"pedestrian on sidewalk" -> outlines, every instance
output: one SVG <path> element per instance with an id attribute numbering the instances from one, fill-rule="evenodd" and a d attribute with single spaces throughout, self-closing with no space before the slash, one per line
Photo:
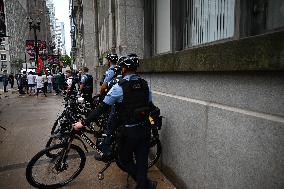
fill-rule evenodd
<path id="1" fill-rule="evenodd" d="M 44 93 L 47 93 L 48 82 L 47 75 L 43 75 L 44 87 L 43 86 Z"/>
<path id="2" fill-rule="evenodd" d="M 60 82 L 61 74 L 59 73 L 57 73 L 55 77 L 55 88 L 56 94 L 57 96 L 60 92 Z"/>
<path id="3" fill-rule="evenodd" d="M 9 76 L 9 82 L 11 86 L 11 90 L 13 88 L 14 84 L 14 76 L 12 72 Z"/>
<path id="4" fill-rule="evenodd" d="M 47 77 L 48 83 L 48 93 L 52 93 L 53 84 L 52 83 L 53 76 L 52 76 L 50 72 Z"/>
<path id="5" fill-rule="evenodd" d="M 38 76 L 36 77 L 37 89 L 37 93 L 36 94 L 38 98 L 38 94 L 40 90 L 42 90 L 46 98 L 48 96 L 45 94 L 44 87 L 44 83 L 42 75 L 42 73 L 38 73 Z"/>
<path id="6" fill-rule="evenodd" d="M 6 74 L 7 73 L 4 73 L 3 78 L 3 80 L 4 92 L 8 92 L 7 89 L 8 82 L 9 80 Z"/>
<path id="7" fill-rule="evenodd" d="M 35 94 L 35 78 L 32 72 L 33 71 L 30 71 L 27 77 L 29 90 L 29 96 L 32 96 L 30 95 Z"/>

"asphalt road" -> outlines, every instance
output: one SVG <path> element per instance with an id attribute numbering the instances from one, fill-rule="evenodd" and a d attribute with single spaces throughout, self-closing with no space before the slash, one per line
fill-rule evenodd
<path id="1" fill-rule="evenodd" d="M 62 103 L 62 97 L 49 94 L 47 98 L 41 95 L 37 98 L 34 96 L 19 96 L 16 89 L 9 89 L 8 93 L 3 94 L 3 88 L 0 87 L 0 189 L 21 189 L 32 188 L 26 180 L 25 177 L 25 168 L 30 159 L 39 151 L 43 149 L 48 139 L 52 124 L 58 115 L 63 110 Z M 87 159 L 85 168 L 78 177 L 64 188 L 85 188 L 112 189 L 117 189 L 134 188 L 134 183 L 131 179 L 127 184 L 127 174 L 122 171 L 114 164 L 105 172 L 105 179 L 101 181 L 97 178 L 97 174 L 103 168 L 104 164 L 95 160 L 91 153 L 87 153 Z M 166 178 L 161 173 L 156 167 L 149 169 L 149 177 L 153 180 L 158 181 L 158 189 L 170 189 L 174 188 Z"/>

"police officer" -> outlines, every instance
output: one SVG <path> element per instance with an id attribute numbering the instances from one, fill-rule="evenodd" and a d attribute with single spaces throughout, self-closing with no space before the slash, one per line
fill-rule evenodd
<path id="1" fill-rule="evenodd" d="M 103 80 L 100 92 L 102 94 L 104 94 L 108 88 L 108 83 L 114 78 L 116 73 L 115 74 L 115 70 L 116 72 L 115 67 L 118 60 L 118 58 L 117 54 L 107 54 L 106 58 L 108 62 L 107 63 L 109 68 L 106 72 L 104 77 Z"/>
<path id="2" fill-rule="evenodd" d="M 81 77 L 80 84 L 80 91 L 82 95 L 82 96 L 87 102 L 92 103 L 93 84 L 93 79 L 92 75 L 88 73 L 89 69 L 86 67 L 83 68 L 83 73 Z"/>
<path id="3" fill-rule="evenodd" d="M 150 136 L 150 129 L 148 115 L 149 117 L 149 108 L 152 101 L 151 91 L 149 89 L 147 82 L 141 78 L 135 73 L 138 66 L 138 58 L 129 57 L 123 61 L 122 70 L 123 80 L 119 83 L 114 85 L 107 94 L 101 104 L 85 119 L 83 124 L 80 122 L 75 123 L 74 128 L 77 130 L 85 126 L 82 125 L 88 125 L 100 115 L 109 109 L 110 105 L 116 104 L 120 126 L 120 137 L 118 154 L 121 165 L 125 171 L 127 171 L 136 182 L 136 189 L 152 189 L 156 188 L 156 182 L 150 181 L 147 177 L 147 171 Z M 133 162 L 133 154 L 135 155 L 136 163 Z"/>

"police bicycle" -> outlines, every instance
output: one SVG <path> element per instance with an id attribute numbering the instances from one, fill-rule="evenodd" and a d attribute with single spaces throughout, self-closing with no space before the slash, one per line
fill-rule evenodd
<path id="1" fill-rule="evenodd" d="M 51 131 L 51 135 L 59 134 L 67 131 L 71 129 L 71 122 L 74 122 L 74 120 L 79 120 L 84 119 L 86 115 L 92 111 L 100 103 L 101 99 L 100 95 L 97 95 L 93 97 L 93 103 L 91 104 L 85 101 L 84 100 L 84 99 L 80 97 L 78 98 L 77 94 L 78 93 L 74 92 L 72 94 L 64 97 L 64 109 L 63 111 L 58 117 L 55 121 L 52 127 Z M 106 125 L 106 124 L 108 117 L 107 113 L 104 113 L 96 120 L 92 123 L 92 125 L 95 131 L 94 135 L 98 137 L 99 133 L 102 133 L 104 125 Z M 51 137 L 48 141 L 46 145 L 46 147 L 47 147 L 60 143 L 60 139 L 53 138 Z"/>
<path id="2" fill-rule="evenodd" d="M 30 161 L 27 166 L 26 171 L 26 178 L 29 183 L 33 186 L 39 188 L 56 188 L 64 186 L 76 178 L 80 174 L 83 169 L 85 165 L 86 160 L 86 156 L 84 150 L 79 146 L 74 144 L 73 141 L 78 141 L 82 143 L 85 150 L 88 152 L 86 145 L 86 143 L 99 154 L 102 155 L 104 154 L 97 148 L 97 145 L 84 133 L 88 133 L 92 134 L 96 132 L 94 128 L 90 126 L 89 128 L 85 128 L 81 130 L 77 131 L 72 128 L 71 130 L 61 134 L 60 136 L 52 136 L 55 138 L 62 138 L 63 142 L 47 148 L 37 153 Z M 160 126 L 157 124 L 161 124 L 161 116 L 156 120 L 153 115 L 151 122 L 151 129 L 152 133 L 150 145 L 150 151 L 153 151 L 156 147 L 156 152 L 149 158 L 148 163 L 148 167 L 153 166 L 158 160 L 160 156 L 161 152 L 161 144 L 159 139 L 158 130 Z M 115 133 L 114 140 L 111 146 L 113 152 L 111 156 L 104 160 L 106 166 L 99 172 L 98 177 L 100 180 L 104 179 L 104 173 L 110 165 L 114 162 L 123 170 L 118 159 L 118 155 L 117 150 L 118 146 L 117 143 L 119 136 L 117 130 Z M 133 156 L 134 160 L 136 158 Z M 156 121 L 154 124 L 153 121 Z"/>

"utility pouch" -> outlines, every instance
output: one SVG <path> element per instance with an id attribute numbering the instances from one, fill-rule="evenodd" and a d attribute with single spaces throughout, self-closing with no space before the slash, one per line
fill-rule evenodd
<path id="1" fill-rule="evenodd" d="M 140 121 L 144 121 L 148 118 L 150 109 L 148 106 L 144 106 L 146 107 L 142 107 L 135 109 L 133 113 L 134 115 L 135 120 Z"/>

